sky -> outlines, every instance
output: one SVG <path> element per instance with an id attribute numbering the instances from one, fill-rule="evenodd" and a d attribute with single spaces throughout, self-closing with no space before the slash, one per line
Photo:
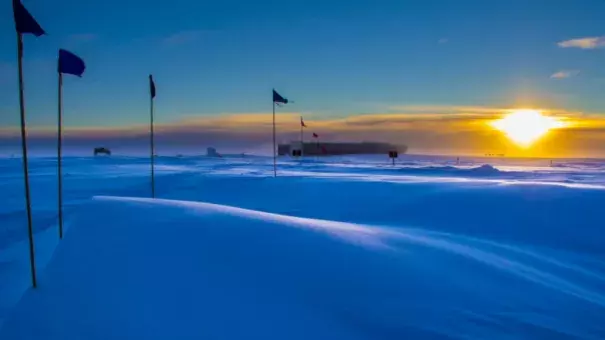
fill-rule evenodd
<path id="1" fill-rule="evenodd" d="M 29 143 L 34 150 L 53 150 L 56 137 L 57 105 L 56 51 L 62 47 L 82 57 L 88 66 L 82 78 L 66 76 L 64 82 L 64 116 L 66 149 L 88 150 L 97 145 L 126 150 L 146 150 L 149 119 L 148 74 L 153 74 L 156 84 L 155 115 L 158 153 L 204 152 L 207 145 L 238 152 L 258 152 L 271 148 L 271 88 L 295 102 L 277 108 L 278 140 L 284 142 L 299 138 L 299 115 L 306 120 L 306 139 L 314 132 L 323 140 L 340 141 L 376 140 L 408 145 L 411 153 L 448 154 L 507 153 L 511 155 L 583 157 L 605 156 L 605 63 L 605 2 L 601 0 L 519 0 L 495 1 L 473 0 L 371 1 L 215 1 L 179 0 L 150 2 L 139 0 L 120 1 L 22 0 L 24 4 L 48 34 L 40 37 L 24 36 L 24 76 Z M 10 0 L 0 4 L 0 152 L 17 152 L 20 142 L 15 31 Z M 514 108 L 534 108 L 578 123 L 550 133 L 529 149 L 517 146 L 487 123 Z"/>

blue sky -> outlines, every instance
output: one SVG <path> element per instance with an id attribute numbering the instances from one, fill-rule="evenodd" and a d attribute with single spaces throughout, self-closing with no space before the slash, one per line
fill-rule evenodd
<path id="1" fill-rule="evenodd" d="M 49 35 L 38 38 L 25 36 L 25 73 L 28 120 L 31 127 L 52 127 L 56 120 L 56 57 L 58 48 L 65 48 L 81 56 L 88 63 L 84 78 L 67 77 L 64 87 L 65 123 L 67 127 L 103 127 L 139 125 L 147 123 L 148 105 L 147 75 L 153 72 L 158 90 L 156 103 L 158 123 L 176 123 L 183 120 L 232 114 L 271 112 L 270 92 L 273 87 L 294 101 L 287 109 L 319 120 L 385 113 L 405 105 L 496 107 L 531 106 L 592 113 L 605 112 L 605 83 L 604 50 L 600 50 L 601 40 L 595 41 L 595 48 L 578 48 L 581 42 L 566 48 L 559 44 L 572 39 L 595 38 L 605 34 L 605 2 L 600 0 L 566 1 L 510 0 L 506 1 L 444 0 L 405 1 L 201 1 L 179 0 L 154 2 L 135 0 L 128 1 L 22 0 Z M 18 123 L 15 35 L 10 1 L 0 3 L 0 116 L 0 127 L 15 127 Z"/>

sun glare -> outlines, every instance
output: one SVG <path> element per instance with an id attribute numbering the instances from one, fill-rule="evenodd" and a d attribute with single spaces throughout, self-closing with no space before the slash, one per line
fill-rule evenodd
<path id="1" fill-rule="evenodd" d="M 509 138 L 517 144 L 523 147 L 528 147 L 533 143 L 546 134 L 549 130 L 562 127 L 566 124 L 556 118 L 543 115 L 540 111 L 523 109 L 513 111 L 501 119 L 491 122 L 490 125 L 506 134 Z"/>

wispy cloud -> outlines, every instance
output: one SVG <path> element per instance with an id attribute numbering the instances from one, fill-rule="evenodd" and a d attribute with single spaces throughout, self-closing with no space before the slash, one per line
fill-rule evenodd
<path id="1" fill-rule="evenodd" d="M 185 31 L 180 31 L 162 39 L 162 43 L 169 46 L 180 45 L 192 42 L 198 40 L 201 36 L 204 31 L 198 30 L 187 30 Z"/>
<path id="2" fill-rule="evenodd" d="M 320 117 L 309 114 L 305 116 L 306 134 L 318 133 L 324 141 L 359 141 L 368 140 L 407 144 L 415 152 L 486 152 L 507 145 L 514 147 L 504 136 L 489 127 L 488 122 L 508 112 L 511 109 L 465 106 L 419 106 L 401 106 L 402 111 L 365 114 L 338 118 Z M 178 150 L 190 148 L 200 151 L 209 145 L 244 152 L 257 148 L 271 149 L 272 112 L 252 112 L 248 113 L 223 113 L 212 116 L 193 117 L 179 121 L 156 125 L 157 144 L 163 147 Z M 90 148 L 101 145 L 113 148 L 145 148 L 148 140 L 148 125 L 142 125 L 105 128 L 76 127 L 66 128 L 65 139 L 68 146 Z M 550 145 L 569 145 L 568 150 L 563 148 L 556 152 L 582 150 L 583 145 L 605 154 L 605 135 L 596 138 L 594 134 L 605 129 L 605 119 L 598 115 L 580 115 L 576 112 L 544 109 L 545 114 L 554 114 L 569 123 L 566 128 L 554 134 L 566 138 Z M 300 139 L 300 112 L 281 112 L 277 118 L 278 142 L 287 142 Z M 56 137 L 55 127 L 30 129 L 30 139 L 38 145 L 50 144 Z M 17 128 L 0 128 L 0 145 L 17 147 L 19 139 Z M 596 143 L 589 145 L 585 144 L 589 137 Z"/>
<path id="3" fill-rule="evenodd" d="M 421 129 L 438 124 L 445 126 L 449 124 L 485 122 L 487 120 L 496 119 L 514 110 L 509 108 L 462 106 L 399 106 L 399 111 L 393 112 L 379 112 L 335 118 L 316 116 L 310 113 L 305 116 L 305 121 L 310 127 L 319 129 L 342 130 L 357 129 L 361 127 L 367 127 L 385 129 Z M 249 113 L 222 113 L 215 115 L 196 116 L 192 115 L 188 118 L 168 123 L 156 124 L 156 132 L 169 132 L 193 130 L 200 131 L 228 131 L 232 132 L 270 130 L 272 126 L 272 112 L 251 112 Z M 149 129 L 146 123 L 139 125 L 102 127 L 66 127 L 66 134 L 98 135 L 113 136 L 147 134 Z M 301 112 L 280 112 L 276 122 L 278 130 L 285 131 L 299 132 Z M 557 110 L 534 108 L 548 115 L 581 119 L 596 119 L 603 116 L 599 114 L 587 114 L 573 111 Z M 55 127 L 33 127 L 29 129 L 33 135 L 40 134 L 55 133 Z M 0 137 L 7 136 L 17 131 L 11 127 L 2 127 L 0 131 Z"/>
<path id="4" fill-rule="evenodd" d="M 456 114 L 462 114 L 470 117 L 471 116 L 488 118 L 493 117 L 499 117 L 512 111 L 519 109 L 519 107 L 500 107 L 478 106 L 452 105 L 393 105 L 386 108 L 389 113 L 403 113 L 409 115 L 425 116 L 428 114 L 440 114 L 444 116 Z M 539 107 L 524 107 L 524 109 L 535 109 L 549 115 L 562 116 L 577 116 L 582 114 L 581 112 L 558 109 Z"/>
<path id="5" fill-rule="evenodd" d="M 438 40 L 439 45 L 440 44 L 444 44 L 449 42 L 449 39 L 445 38 L 442 38 Z"/>
<path id="6" fill-rule="evenodd" d="M 463 113 L 476 114 L 497 113 L 501 113 L 509 110 L 509 108 L 497 107 L 476 106 L 440 105 L 393 105 L 387 107 L 387 111 L 394 111 L 406 113 L 431 113 L 440 114 Z"/>
<path id="7" fill-rule="evenodd" d="M 605 47 L 605 36 L 601 36 L 599 37 L 589 37 L 579 38 L 568 40 L 562 41 L 558 43 L 558 46 L 564 48 L 569 48 L 592 49 L 601 48 Z"/>
<path id="8" fill-rule="evenodd" d="M 579 74 L 581 72 L 578 70 L 562 70 L 555 73 L 550 76 L 551 79 L 564 79 L 568 78 L 573 77 Z"/>

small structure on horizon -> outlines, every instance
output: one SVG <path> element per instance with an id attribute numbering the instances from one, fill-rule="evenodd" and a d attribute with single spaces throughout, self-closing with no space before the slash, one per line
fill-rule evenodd
<path id="1" fill-rule="evenodd" d="M 392 164 L 395 165 L 395 159 L 398 158 L 398 151 L 394 150 L 395 151 L 389 151 L 389 158 L 393 159 L 392 160 Z"/>
<path id="2" fill-rule="evenodd" d="M 95 148 L 94 149 L 94 156 L 97 156 L 99 154 L 111 155 L 111 153 L 110 149 L 103 147 L 97 147 Z"/>
<path id="3" fill-rule="evenodd" d="M 212 147 L 208 147 L 206 156 L 211 157 L 222 157 L 216 150 L 216 149 Z"/>

